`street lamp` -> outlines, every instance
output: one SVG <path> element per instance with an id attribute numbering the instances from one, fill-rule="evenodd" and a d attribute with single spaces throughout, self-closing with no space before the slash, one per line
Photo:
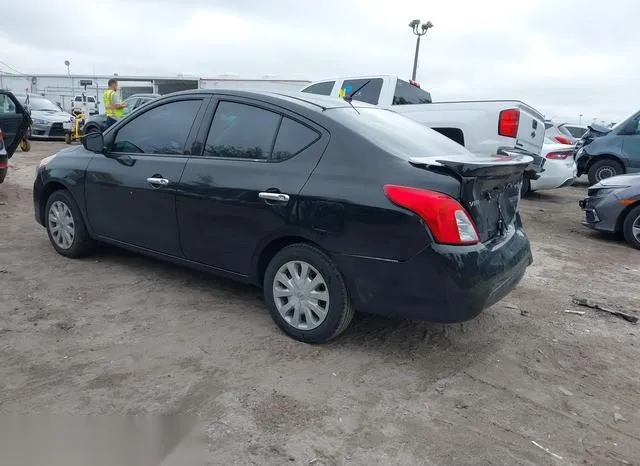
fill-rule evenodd
<path id="1" fill-rule="evenodd" d="M 421 24 L 421 22 L 418 18 L 409 23 L 409 26 L 417 37 L 415 52 L 414 62 L 412 76 L 412 80 L 415 81 L 416 79 L 417 68 L 419 52 L 420 42 L 421 37 L 427 33 L 428 29 L 432 28 L 434 24 L 429 21 Z"/>
<path id="2" fill-rule="evenodd" d="M 583 124 L 581 123 L 582 121 L 583 114 L 579 114 L 579 126 L 580 126 Z"/>
<path id="3" fill-rule="evenodd" d="M 72 96 L 71 95 L 72 103 L 72 108 L 73 106 L 73 100 L 75 95 L 74 92 L 74 85 L 73 80 L 70 74 L 70 62 L 69 60 L 65 60 L 64 63 L 67 68 L 68 76 L 69 77 L 71 82 L 71 86 Z"/>

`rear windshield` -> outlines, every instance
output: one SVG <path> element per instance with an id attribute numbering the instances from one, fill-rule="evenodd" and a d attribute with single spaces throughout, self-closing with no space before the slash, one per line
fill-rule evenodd
<path id="1" fill-rule="evenodd" d="M 443 135 L 417 122 L 392 111 L 374 108 L 357 108 L 357 112 L 350 107 L 333 108 L 325 113 L 336 121 L 355 131 L 384 150 L 401 158 L 423 157 L 449 155 L 469 155 L 467 149 Z"/>

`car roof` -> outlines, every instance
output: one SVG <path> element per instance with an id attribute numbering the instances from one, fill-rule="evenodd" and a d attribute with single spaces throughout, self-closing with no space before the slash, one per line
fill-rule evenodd
<path id="1" fill-rule="evenodd" d="M 202 94 L 209 95 L 220 95 L 240 97 L 265 101 L 267 103 L 288 103 L 315 110 L 324 110 L 338 108 L 346 108 L 351 106 L 347 101 L 335 97 L 323 96 L 308 93 L 285 91 L 281 92 L 243 89 L 201 89 L 199 90 L 182 91 L 170 94 L 169 96 Z M 359 108 L 376 108 L 378 107 L 359 101 L 353 101 L 353 106 Z"/>
<path id="2" fill-rule="evenodd" d="M 157 98 L 162 96 L 160 94 L 150 93 L 136 93 L 127 97 L 127 99 L 132 98 L 148 97 L 153 98 Z"/>

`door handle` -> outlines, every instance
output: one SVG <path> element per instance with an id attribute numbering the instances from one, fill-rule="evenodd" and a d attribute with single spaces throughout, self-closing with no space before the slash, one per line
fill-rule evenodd
<path id="1" fill-rule="evenodd" d="M 274 192 L 260 192 L 258 195 L 259 198 L 264 200 L 271 201 L 287 203 L 290 199 L 290 196 L 286 194 L 282 193 Z"/>
<path id="2" fill-rule="evenodd" d="M 158 187 L 168 186 L 170 182 L 168 179 L 156 177 L 150 177 L 146 179 L 147 182 L 153 186 Z"/>

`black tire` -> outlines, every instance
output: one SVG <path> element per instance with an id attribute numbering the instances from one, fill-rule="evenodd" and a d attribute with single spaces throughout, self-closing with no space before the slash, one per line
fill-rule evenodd
<path id="1" fill-rule="evenodd" d="M 337 267 L 329 256 L 316 247 L 300 243 L 285 247 L 274 256 L 267 267 L 263 282 L 265 300 L 274 321 L 285 333 L 297 340 L 308 343 L 324 343 L 336 337 L 348 327 L 352 320 L 355 313 L 343 278 Z M 318 271 L 326 284 L 329 300 L 325 318 L 317 327 L 307 330 L 296 328 L 281 315 L 276 304 L 276 299 L 291 299 L 289 298 L 275 298 L 274 293 L 274 281 L 280 268 L 291 261 L 301 261 L 305 262 Z"/>
<path id="2" fill-rule="evenodd" d="M 524 175 L 526 176 L 523 176 L 523 179 L 521 187 L 521 198 L 523 198 L 530 194 L 531 190 L 530 180 L 528 176 Z"/>
<path id="3" fill-rule="evenodd" d="M 94 243 L 89 235 L 81 213 L 77 204 L 69 192 L 65 190 L 57 190 L 52 193 L 47 200 L 44 215 L 44 219 L 49 239 L 56 252 L 66 257 L 73 258 L 78 258 L 83 257 L 89 254 L 93 248 Z M 74 232 L 73 239 L 70 246 L 66 248 L 59 245 L 52 233 L 52 223 L 50 219 L 50 213 L 53 203 L 59 202 L 65 205 L 71 213 Z"/>
<path id="4" fill-rule="evenodd" d="M 624 173 L 624 168 L 620 163 L 612 159 L 604 159 L 596 162 L 588 169 L 588 177 L 590 185 L 593 185 L 604 179 L 614 176 L 620 175 Z"/>
<path id="5" fill-rule="evenodd" d="M 71 138 L 71 134 L 70 133 L 66 133 L 65 136 L 65 143 L 67 144 L 71 144 L 72 140 Z"/>
<path id="6" fill-rule="evenodd" d="M 637 249 L 640 249 L 640 234 L 636 235 L 633 230 L 634 230 L 634 224 L 636 228 L 640 228 L 640 205 L 637 205 L 627 214 L 623 223 L 623 228 L 622 228 L 625 239 L 631 246 Z"/>

